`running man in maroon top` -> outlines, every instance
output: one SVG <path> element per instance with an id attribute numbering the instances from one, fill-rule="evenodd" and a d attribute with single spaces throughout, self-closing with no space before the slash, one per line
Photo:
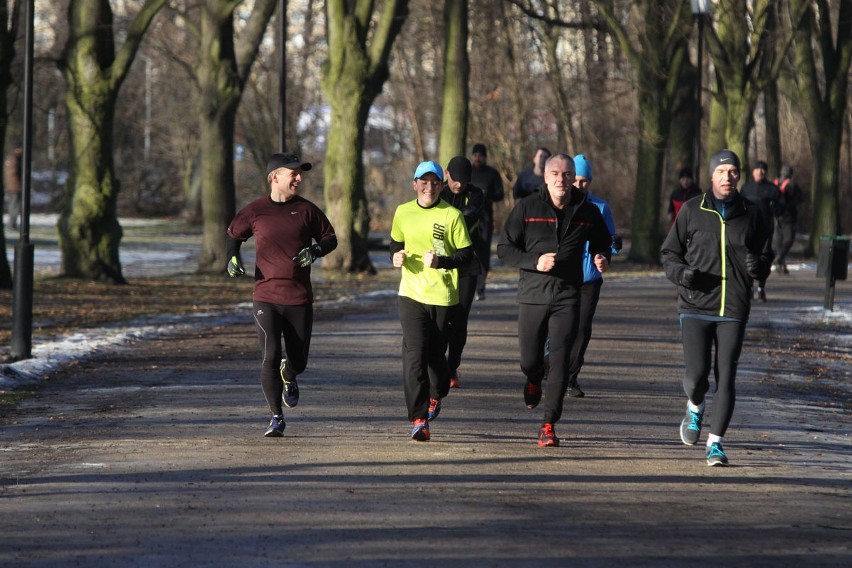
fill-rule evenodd
<path id="1" fill-rule="evenodd" d="M 285 428 L 282 404 L 292 408 L 299 402 L 299 391 L 296 378 L 307 366 L 313 320 L 313 295 L 310 276 L 312 263 L 333 251 L 338 246 L 335 232 L 326 215 L 314 204 L 298 195 L 303 172 L 311 170 L 312 164 L 301 161 L 297 155 L 276 153 L 271 156 L 267 165 L 267 178 L 270 188 L 270 194 L 251 202 L 238 212 L 227 229 L 227 271 L 232 278 L 245 273 L 239 251 L 242 243 L 254 236 L 256 250 L 255 281 L 252 298 L 254 315 L 262 354 L 261 383 L 272 418 L 265 433 L 266 437 L 281 437 Z"/>

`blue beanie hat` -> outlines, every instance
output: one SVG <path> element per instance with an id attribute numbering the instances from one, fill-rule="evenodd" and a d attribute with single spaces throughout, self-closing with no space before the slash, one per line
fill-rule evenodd
<path id="1" fill-rule="evenodd" d="M 577 154 L 573 159 L 575 167 L 575 175 L 584 177 L 588 180 L 592 180 L 592 166 L 586 157 L 582 154 Z"/>

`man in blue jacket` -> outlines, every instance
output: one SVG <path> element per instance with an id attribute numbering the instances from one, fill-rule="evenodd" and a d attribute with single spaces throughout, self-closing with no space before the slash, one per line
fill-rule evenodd
<path id="1" fill-rule="evenodd" d="M 586 243 L 599 271 L 604 273 L 609 267 L 611 236 L 599 210 L 574 186 L 575 170 L 573 159 L 565 154 L 555 154 L 546 161 L 544 175 L 545 187 L 516 203 L 507 219 L 498 246 L 498 254 L 503 263 L 519 268 L 518 300 L 519 304 L 518 331 L 521 369 L 526 378 L 523 393 L 527 408 L 535 408 L 542 399 L 542 382 L 544 375 L 544 350 L 547 337 L 551 340 L 550 368 L 544 400 L 544 419 L 539 431 L 538 446 L 559 446 L 554 426 L 561 417 L 570 364 L 570 348 L 577 333 L 579 318 L 580 289 L 583 282 L 583 256 Z"/>
<path id="2" fill-rule="evenodd" d="M 680 319 L 685 365 L 683 388 L 688 398 L 686 411 L 680 426 L 680 438 L 685 445 L 695 445 L 700 439 L 706 396 L 710 389 L 709 374 L 714 360 L 716 385 L 710 431 L 706 443 L 706 459 L 709 466 L 723 466 L 729 463 L 723 447 L 723 439 L 734 411 L 736 371 L 750 311 L 752 282 L 768 276 L 772 258 L 769 236 L 758 205 L 744 198 L 736 189 L 740 178 L 740 160 L 735 153 L 726 149 L 715 153 L 710 159 L 711 190 L 684 204 L 661 248 L 662 261 L 667 277 L 678 286 Z M 715 358 L 711 354 L 715 344 Z"/>
<path id="3" fill-rule="evenodd" d="M 598 302 L 603 281 L 601 272 L 596 268 L 593 256 L 589 252 L 588 243 L 586 243 L 583 259 L 583 283 L 580 289 L 579 330 L 571 348 L 567 395 L 571 397 L 580 398 L 586 396 L 578 382 L 578 376 L 584 362 L 584 356 L 591 337 L 593 320 Z M 600 211 L 606 224 L 612 239 L 611 254 L 618 254 L 621 249 L 621 239 L 617 236 L 612 212 L 606 201 L 591 194 L 590 187 L 592 180 L 592 165 L 584 154 L 579 154 L 573 157 L 576 172 L 574 185 L 586 196 L 586 200 L 596 206 Z"/>

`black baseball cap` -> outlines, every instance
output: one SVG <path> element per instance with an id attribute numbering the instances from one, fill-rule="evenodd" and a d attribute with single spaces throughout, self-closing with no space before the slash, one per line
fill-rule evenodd
<path id="1" fill-rule="evenodd" d="M 267 175 L 280 168 L 295 169 L 300 169 L 303 171 L 307 171 L 312 169 L 312 164 L 308 162 L 302 162 L 297 154 L 274 153 L 269 159 L 267 163 Z"/>
<path id="2" fill-rule="evenodd" d="M 450 161 L 447 167 L 450 177 L 455 181 L 463 183 L 470 183 L 472 172 L 472 166 L 470 161 L 464 156 L 455 156 Z"/>

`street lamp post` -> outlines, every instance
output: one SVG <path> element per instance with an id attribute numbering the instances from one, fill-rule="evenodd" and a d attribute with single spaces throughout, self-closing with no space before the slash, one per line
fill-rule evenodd
<path id="1" fill-rule="evenodd" d="M 693 169 L 696 183 L 700 186 L 699 176 L 701 161 L 701 138 L 702 114 L 702 105 L 701 101 L 702 97 L 703 61 L 704 29 L 705 19 L 710 13 L 710 0 L 691 0 L 691 8 L 693 16 L 696 18 L 698 26 L 697 53 L 697 71 L 695 133 L 694 150 L 694 165 Z"/>
<path id="2" fill-rule="evenodd" d="M 32 141 L 33 79 L 34 44 L 34 0 L 27 0 L 25 6 L 24 98 L 21 211 L 20 238 L 15 250 L 13 289 L 11 356 L 14 360 L 30 359 L 32 355 L 32 331 L 34 256 L 34 247 L 29 238 L 30 224 Z"/>
<path id="3" fill-rule="evenodd" d="M 281 37 L 279 51 L 280 55 L 279 86 L 279 152 L 286 152 L 286 53 L 287 31 L 287 0 L 281 0 L 279 20 Z"/>

